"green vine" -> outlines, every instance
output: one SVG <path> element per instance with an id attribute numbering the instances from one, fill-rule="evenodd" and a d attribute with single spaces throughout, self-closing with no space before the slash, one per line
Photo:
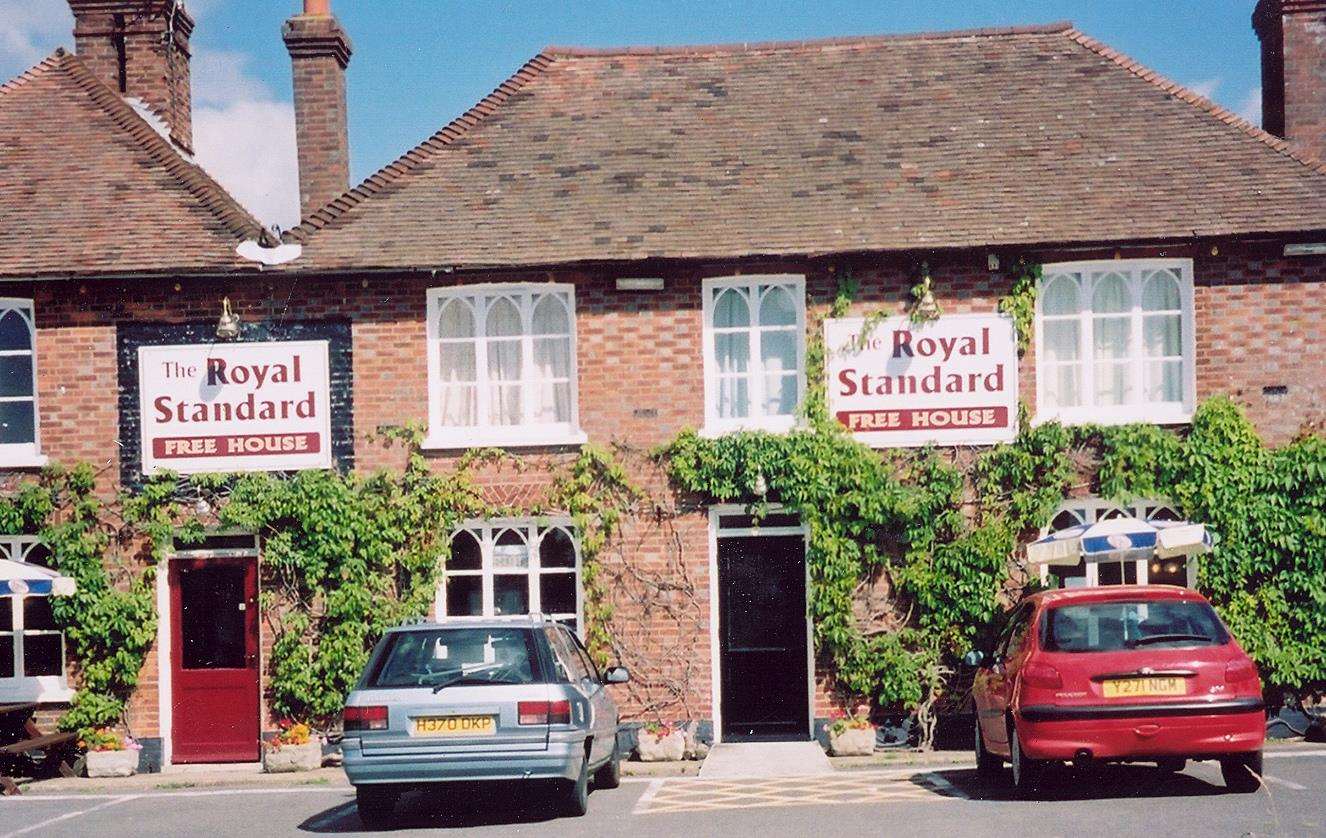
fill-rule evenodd
<path id="1" fill-rule="evenodd" d="M 1038 264 L 1028 262 L 1020 257 L 1011 272 L 1011 291 L 999 300 L 997 310 L 1012 317 L 1016 330 L 1019 353 L 1025 353 L 1032 341 L 1038 285 L 1042 275 L 1042 267 Z"/>

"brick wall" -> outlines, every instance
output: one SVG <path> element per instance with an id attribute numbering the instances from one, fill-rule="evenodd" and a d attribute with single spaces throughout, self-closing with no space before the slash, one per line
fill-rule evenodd
<path id="1" fill-rule="evenodd" d="M 850 266 L 861 287 L 855 311 L 905 310 L 914 260 L 895 257 L 856 260 L 770 261 L 632 270 L 632 275 L 667 275 L 664 292 L 617 292 L 609 275 L 574 269 L 530 274 L 408 275 L 330 278 L 270 275 L 240 280 L 196 279 L 51 283 L 9 292 L 36 296 L 42 447 L 56 461 L 98 463 L 103 491 L 115 489 L 121 465 L 116 362 L 117 324 L 214 323 L 224 294 L 247 325 L 342 320 L 350 322 L 355 469 L 401 466 L 405 453 L 364 439 L 377 425 L 426 420 L 425 294 L 429 286 L 498 281 L 558 281 L 576 284 L 581 426 L 593 442 L 622 444 L 631 474 L 676 514 L 631 521 L 602 561 L 618 600 L 614 628 L 625 662 L 643 676 L 627 689 L 626 712 L 710 718 L 708 520 L 696 499 L 673 495 L 647 455 L 648 449 L 703 421 L 700 279 L 732 273 L 805 273 L 814 308 L 823 312 L 836 289 L 838 271 Z M 1326 412 L 1326 293 L 1326 257 L 1285 258 L 1278 243 L 1181 247 L 1034 254 L 1045 261 L 1142 256 L 1188 257 L 1195 259 L 1198 397 L 1227 393 L 1241 402 L 1267 439 L 1281 443 Z M 992 311 L 1007 285 L 1002 273 L 988 272 L 984 251 L 930 255 L 936 294 L 948 313 Z M 480 476 L 494 502 L 524 505 L 546 490 L 546 472 L 494 465 Z M 152 736 L 157 728 L 157 660 L 149 657 L 131 715 L 135 734 Z M 1034 403 L 1034 347 L 1020 364 L 1022 398 Z M 556 460 L 573 456 L 566 449 L 537 449 L 520 456 Z M 826 713 L 834 701 L 821 673 L 816 712 Z M 448 468 L 458 452 L 432 452 L 437 468 Z"/>

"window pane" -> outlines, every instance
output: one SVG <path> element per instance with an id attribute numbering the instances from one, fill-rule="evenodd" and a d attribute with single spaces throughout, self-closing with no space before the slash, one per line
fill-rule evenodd
<path id="1" fill-rule="evenodd" d="M 713 327 L 718 328 L 750 326 L 750 317 L 749 308 L 743 292 L 736 289 L 724 289 L 716 296 L 713 314 Z"/>
<path id="2" fill-rule="evenodd" d="M 560 378 L 568 378 L 570 374 L 571 341 L 569 337 L 563 338 L 540 338 L 534 340 L 534 376 L 541 379 Z"/>
<path id="3" fill-rule="evenodd" d="M 1131 301 L 1127 282 L 1124 277 L 1116 273 L 1111 273 L 1097 279 L 1094 289 L 1093 298 L 1093 311 L 1098 314 L 1103 313 L 1117 313 L 1131 311 Z"/>
<path id="4" fill-rule="evenodd" d="M 459 299 L 453 299 L 443 305 L 439 317 L 439 338 L 473 338 L 475 334 L 475 328 L 473 311 L 467 301 Z"/>
<path id="5" fill-rule="evenodd" d="M 33 371 L 31 355 L 19 355 L 17 356 L 0 356 L 0 397 L 33 396 Z"/>
<path id="6" fill-rule="evenodd" d="M 477 385 L 453 385 L 442 388 L 441 399 L 441 421 L 444 426 L 453 427 L 465 427 L 477 425 Z"/>
<path id="7" fill-rule="evenodd" d="M 486 333 L 488 337 L 503 336 L 518 336 L 522 334 L 522 325 L 519 310 L 513 301 L 508 298 L 499 298 L 491 303 L 488 311 Z"/>
<path id="8" fill-rule="evenodd" d="M 1050 566 L 1048 570 L 1050 577 L 1055 580 L 1055 587 L 1061 588 L 1082 587 L 1086 586 L 1086 567 L 1084 561 L 1079 561 L 1076 565 L 1070 566 L 1060 565 Z"/>
<path id="9" fill-rule="evenodd" d="M 1152 357 L 1163 356 L 1181 356 L 1181 317 L 1177 315 L 1151 315 L 1144 318 L 1143 331 L 1144 354 Z"/>
<path id="10" fill-rule="evenodd" d="M 540 574 L 541 609 L 544 613 L 553 614 L 576 613 L 576 586 L 574 573 Z"/>
<path id="11" fill-rule="evenodd" d="M 44 596 L 30 596 L 23 599 L 24 617 L 23 623 L 25 631 L 32 630 L 58 630 L 51 607 L 50 597 Z"/>
<path id="12" fill-rule="evenodd" d="M 31 332 L 26 320 L 16 309 L 8 309 L 0 317 L 0 351 L 28 350 L 32 349 Z"/>
<path id="13" fill-rule="evenodd" d="M 1068 275 L 1058 275 L 1050 280 L 1042 292 L 1041 307 L 1043 315 L 1062 315 L 1077 314 L 1079 310 L 1079 299 L 1078 286 L 1074 276 Z"/>
<path id="14" fill-rule="evenodd" d="M 533 333 L 545 335 L 570 335 L 570 321 L 566 306 L 560 297 L 554 294 L 545 294 L 537 298 L 533 316 Z"/>
<path id="15" fill-rule="evenodd" d="M 1070 364 L 1043 366 L 1040 373 L 1044 378 L 1044 395 L 1048 407 L 1069 407 L 1081 405 L 1080 367 Z"/>
<path id="16" fill-rule="evenodd" d="M 540 542 L 540 563 L 543 568 L 557 567 L 574 568 L 576 560 L 574 543 L 567 532 L 560 528 L 553 528 L 545 531 Z"/>
<path id="17" fill-rule="evenodd" d="M 15 642 L 12 635 L 0 636 L 0 678 L 15 678 L 14 661 L 14 656 Z"/>
<path id="18" fill-rule="evenodd" d="M 521 375 L 521 350 L 519 341 L 490 341 L 488 348 L 488 375 L 491 384 L 489 393 L 490 403 L 489 422 L 500 425 L 519 425 L 523 420 L 519 382 Z M 509 386 L 503 386 L 498 382 L 506 382 Z"/>
<path id="19" fill-rule="evenodd" d="M 748 370 L 750 353 L 749 349 L 750 335 L 745 333 L 715 335 L 715 355 L 718 371 L 722 373 L 743 373 Z"/>
<path id="20" fill-rule="evenodd" d="M 10 444 L 31 443 L 35 442 L 34 419 L 34 404 L 31 400 L 17 402 L 0 402 L 0 444 Z"/>
<path id="21" fill-rule="evenodd" d="M 1101 563 L 1098 568 L 1098 585 L 1137 584 L 1137 573 L 1136 562 L 1113 562 Z"/>
<path id="22" fill-rule="evenodd" d="M 62 639 L 60 634 L 47 634 L 37 635 L 25 634 L 23 642 L 23 664 L 24 674 L 29 677 L 50 676 L 59 676 L 63 671 L 63 659 Z"/>
<path id="23" fill-rule="evenodd" d="M 1165 560 L 1157 560 L 1152 562 L 1148 569 L 1148 584 L 1187 586 L 1187 558 L 1178 557 Z"/>
<path id="24" fill-rule="evenodd" d="M 53 560 L 50 550 L 44 543 L 38 542 L 28 547 L 26 551 L 22 556 L 22 560 L 27 563 L 41 566 L 50 569 L 54 568 L 52 564 Z"/>
<path id="25" fill-rule="evenodd" d="M 535 391 L 535 402 L 532 408 L 531 420 L 536 423 L 569 423 L 571 419 L 571 391 L 569 383 L 541 384 Z"/>
<path id="26" fill-rule="evenodd" d="M 1182 373 L 1182 361 L 1153 362 L 1147 365 L 1148 380 L 1146 397 L 1149 401 L 1178 402 L 1183 400 Z"/>
<path id="27" fill-rule="evenodd" d="M 520 615 L 529 613 L 529 575 L 521 574 L 519 575 L 497 575 L 493 577 L 494 595 L 494 615 Z"/>
<path id="28" fill-rule="evenodd" d="M 476 380 L 475 375 L 476 363 L 474 343 L 441 343 L 440 348 L 440 376 L 442 382 L 472 382 Z"/>
<path id="29" fill-rule="evenodd" d="M 506 570 L 526 570 L 529 565 L 529 549 L 521 533 L 513 529 L 507 529 L 498 535 L 493 551 L 493 569 L 499 572 Z"/>
<path id="30" fill-rule="evenodd" d="M 760 325 L 764 326 L 785 325 L 796 325 L 796 306 L 791 291 L 785 287 L 779 286 L 772 286 L 765 292 L 761 302 L 760 311 Z"/>
<path id="31" fill-rule="evenodd" d="M 474 534 L 468 531 L 461 531 L 454 536 L 452 540 L 450 555 L 446 565 L 447 570 L 481 570 L 482 563 L 480 546 Z"/>
<path id="32" fill-rule="evenodd" d="M 1130 318 L 1108 317 L 1106 318 L 1096 318 L 1093 327 L 1094 348 L 1096 359 L 1123 359 L 1129 356 Z"/>
<path id="33" fill-rule="evenodd" d="M 719 416 L 725 418 L 739 418 L 749 416 L 750 410 L 749 401 L 748 382 L 747 378 L 728 377 L 719 380 L 719 401 L 718 408 Z"/>
<path id="34" fill-rule="evenodd" d="M 795 372 L 797 368 L 796 331 L 770 331 L 762 333 L 760 337 L 762 366 L 765 373 Z"/>
<path id="35" fill-rule="evenodd" d="M 1178 310 L 1180 306 L 1180 299 L 1178 281 L 1176 277 L 1168 271 L 1156 271 L 1143 287 L 1142 306 L 1144 310 L 1155 311 Z"/>
<path id="36" fill-rule="evenodd" d="M 483 616 L 482 587 L 483 579 L 479 576 L 449 576 L 446 582 L 446 612 L 448 616 Z"/>
<path id="37" fill-rule="evenodd" d="M 797 377 L 793 375 L 765 375 L 764 410 L 765 415 L 790 415 L 795 412 L 797 400 Z"/>
<path id="38" fill-rule="evenodd" d="M 1075 361 L 1079 359 L 1080 347 L 1080 323 L 1076 320 L 1043 322 L 1042 331 L 1046 361 Z"/>
<path id="39" fill-rule="evenodd" d="M 219 564 L 181 570 L 179 578 L 181 610 L 182 664 L 184 669 L 239 669 L 245 667 L 247 633 L 246 628 L 246 610 L 240 610 L 241 603 L 247 606 L 245 592 L 245 567 Z"/>
<path id="40" fill-rule="evenodd" d="M 1130 365 L 1114 363 L 1095 364 L 1095 403 L 1102 405 L 1116 405 L 1123 404 L 1128 401 Z"/>
<path id="41" fill-rule="evenodd" d="M 521 344 L 519 340 L 489 341 L 487 363 L 489 379 L 495 382 L 519 382 L 521 375 Z"/>
<path id="42" fill-rule="evenodd" d="M 9 632 L 13 631 L 13 607 L 11 597 L 0 598 L 0 632 Z"/>

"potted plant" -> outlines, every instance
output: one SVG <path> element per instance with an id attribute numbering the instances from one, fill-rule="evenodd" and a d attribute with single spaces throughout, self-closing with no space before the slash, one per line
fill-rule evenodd
<path id="1" fill-rule="evenodd" d="M 647 722 L 637 732 L 637 752 L 642 762 L 678 761 L 683 758 L 685 750 L 685 734 L 680 726 L 661 722 Z"/>
<path id="2" fill-rule="evenodd" d="M 108 728 L 97 728 L 84 731 L 81 736 L 78 745 L 86 751 L 85 766 L 89 778 L 121 777 L 133 776 L 137 771 L 142 746 L 129 736 L 122 736 L 117 732 Z"/>
<path id="3" fill-rule="evenodd" d="M 829 751 L 833 756 L 866 756 L 873 753 L 876 739 L 875 726 L 869 721 L 868 706 L 857 707 L 855 714 L 849 716 L 840 711 L 835 711 L 827 728 Z"/>
<path id="4" fill-rule="evenodd" d="M 320 740 L 307 723 L 283 720 L 278 723 L 278 732 L 264 743 L 263 754 L 264 771 L 268 773 L 282 773 L 315 770 L 322 766 L 322 749 Z"/>

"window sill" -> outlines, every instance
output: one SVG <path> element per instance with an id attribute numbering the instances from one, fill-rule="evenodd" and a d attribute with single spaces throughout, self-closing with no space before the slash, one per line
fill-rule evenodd
<path id="1" fill-rule="evenodd" d="M 25 453 L 8 455 L 0 454 L 0 469 L 11 469 L 44 468 L 50 460 L 46 455 Z"/>
<path id="2" fill-rule="evenodd" d="M 1053 411 L 1039 412 L 1032 424 L 1039 425 L 1053 420 L 1065 425 L 1102 425 L 1106 426 L 1132 424 L 1175 425 L 1189 424 L 1193 416 L 1193 410 L 1181 404 L 1163 404 L 1120 408 L 1098 407 L 1083 407 Z"/>
<path id="3" fill-rule="evenodd" d="M 75 690 L 58 682 L 62 680 L 51 677 L 0 679 L 0 703 L 14 702 L 65 703 L 71 701 L 75 694 Z"/>
<path id="4" fill-rule="evenodd" d="M 420 445 L 424 450 L 459 450 L 484 447 L 511 448 L 526 448 L 582 445 L 588 441 L 587 435 L 580 430 L 556 429 L 512 429 L 496 432 L 490 428 L 476 428 L 471 431 L 457 432 L 449 429 L 446 433 L 430 433 Z"/>
<path id="5" fill-rule="evenodd" d="M 701 438 L 716 438 L 735 433 L 748 432 L 762 432 L 774 434 L 782 434 L 803 428 L 803 424 L 794 417 L 777 417 L 777 418 L 734 423 L 708 424 L 697 432 Z"/>

